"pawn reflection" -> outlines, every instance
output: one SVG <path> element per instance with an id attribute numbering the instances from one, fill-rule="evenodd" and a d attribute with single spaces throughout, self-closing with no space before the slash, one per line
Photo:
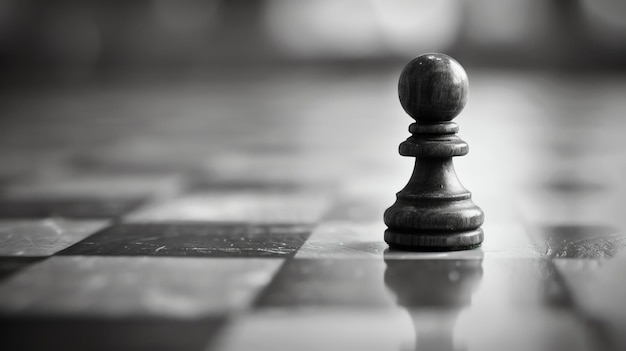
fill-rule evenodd
<path id="1" fill-rule="evenodd" d="M 483 275 L 482 264 L 482 252 L 478 252 L 476 258 L 470 259 L 452 259 L 418 260 L 397 259 L 393 250 L 389 249 L 385 253 L 384 259 L 386 264 L 386 268 L 384 278 L 386 286 L 395 294 L 398 305 L 406 308 L 412 319 L 416 337 L 415 350 L 465 350 L 464 345 L 455 345 L 454 334 L 454 329 L 458 316 L 463 309 L 471 305 L 472 295 L 478 286 Z"/>

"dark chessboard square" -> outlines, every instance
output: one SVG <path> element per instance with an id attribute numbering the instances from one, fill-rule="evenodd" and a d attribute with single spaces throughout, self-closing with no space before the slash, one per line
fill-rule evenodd
<path id="1" fill-rule="evenodd" d="M 91 236 L 61 252 L 64 255 L 126 255 L 224 257 L 292 257 L 307 239 L 312 229 L 310 226 L 298 225 L 290 225 L 214 223 L 163 223 L 137 224 L 133 223 L 116 225 L 105 229 Z"/>
<path id="2" fill-rule="evenodd" d="M 385 263 L 381 260 L 357 259 L 295 259 L 285 263 L 270 285 L 260 294 L 255 304 L 259 307 L 311 307 L 326 306 L 367 308 L 371 307 L 382 308 L 395 306 L 392 296 L 387 292 L 384 281 Z"/>
<path id="3" fill-rule="evenodd" d="M 107 199 L 85 198 L 55 199 L 51 198 L 39 199 L 28 199 L 24 198 L 10 199 L 0 199 L 0 218 L 43 218 L 54 217 L 77 218 L 116 218 L 121 216 L 138 207 L 143 201 L 143 199 Z"/>
<path id="4" fill-rule="evenodd" d="M 103 319 L 79 317 L 0 317 L 0 326 L 3 336 L 1 343 L 3 349 L 10 350 L 93 350 L 119 351 L 130 350 L 205 350 L 212 338 L 220 328 L 224 321 L 219 317 L 197 320 L 155 319 Z"/>
<path id="5" fill-rule="evenodd" d="M 623 251 L 626 247 L 626 236 L 617 228 L 605 225 L 563 225 L 545 226 L 540 229 L 541 241 L 545 243 L 545 251 L 550 258 L 576 258 L 599 259 L 609 258 L 614 256 Z"/>

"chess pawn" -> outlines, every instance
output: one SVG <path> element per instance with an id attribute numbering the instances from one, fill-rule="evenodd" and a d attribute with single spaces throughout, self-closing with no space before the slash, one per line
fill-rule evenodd
<path id="1" fill-rule="evenodd" d="M 398 86 L 400 102 L 404 109 L 416 122 L 410 125 L 409 130 L 412 134 L 407 140 L 400 144 L 399 153 L 403 156 L 411 156 L 416 158 L 414 170 L 409 182 L 397 195 L 397 201 L 384 212 L 384 221 L 388 228 L 385 232 L 385 240 L 391 247 L 416 250 L 457 250 L 475 248 L 483 242 L 483 232 L 480 228 L 484 219 L 483 211 L 471 201 L 471 193 L 462 186 L 456 174 L 452 160 L 452 156 L 462 156 L 468 154 L 468 145 L 456 135 L 459 127 L 452 120 L 459 114 L 466 104 L 468 92 L 468 80 L 467 75 L 459 63 L 447 55 L 433 53 L 420 56 L 408 63 L 401 73 Z"/>

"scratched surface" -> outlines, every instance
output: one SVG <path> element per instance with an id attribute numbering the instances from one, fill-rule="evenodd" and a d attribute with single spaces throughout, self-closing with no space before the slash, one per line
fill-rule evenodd
<path id="1" fill-rule="evenodd" d="M 454 160 L 459 178 L 486 213 L 485 242 L 480 249 L 449 253 L 394 252 L 383 241 L 382 213 L 409 178 L 413 161 L 397 155 L 397 145 L 407 137 L 410 120 L 401 109 L 395 91 L 399 66 L 367 71 L 286 70 L 260 75 L 225 75 L 164 82 L 118 81 L 80 86 L 17 88 L 0 92 L 0 348 L 14 350 L 295 350 L 566 350 L 626 350 L 626 272 L 623 199 L 626 194 L 626 148 L 619 144 L 626 124 L 626 76 L 560 76 L 549 72 L 470 71 L 470 102 L 458 119 L 461 137 L 470 144 L 470 155 Z"/>

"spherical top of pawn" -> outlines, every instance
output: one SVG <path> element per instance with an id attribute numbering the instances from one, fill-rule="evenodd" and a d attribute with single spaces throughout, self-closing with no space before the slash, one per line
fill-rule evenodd
<path id="1" fill-rule="evenodd" d="M 403 70 L 400 76 L 398 88 L 401 105 L 408 114 L 417 121 L 424 124 L 446 122 L 451 120 L 459 114 L 467 102 L 468 90 L 468 77 L 462 66 L 455 60 L 447 55 L 436 53 L 430 53 L 419 56 L 408 63 Z"/>

